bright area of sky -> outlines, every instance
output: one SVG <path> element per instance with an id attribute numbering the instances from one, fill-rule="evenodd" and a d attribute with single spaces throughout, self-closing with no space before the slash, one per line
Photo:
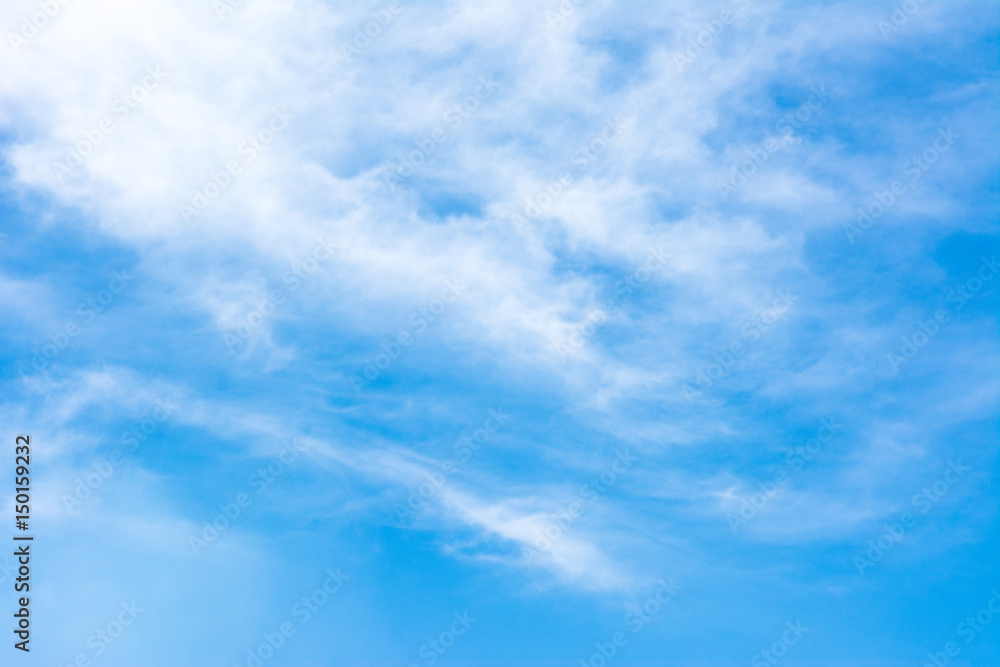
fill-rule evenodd
<path id="1" fill-rule="evenodd" d="M 119 1 L 6 0 L 0 10 L 0 443 L 1 539 L 14 532 L 13 437 L 32 434 L 33 664 L 114 666 L 493 665 L 895 665 L 1000 663 L 997 495 L 998 393 L 998 4 L 991 2 L 519 2 Z M 0 611 L 13 610 L 14 558 L 0 555 Z M 5 634 L 2 664 L 29 664 Z"/>

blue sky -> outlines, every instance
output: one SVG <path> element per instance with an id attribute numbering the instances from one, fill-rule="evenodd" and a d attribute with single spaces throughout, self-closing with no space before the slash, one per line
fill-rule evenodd
<path id="1" fill-rule="evenodd" d="M 33 640 L 30 658 L 5 645 L 2 664 L 159 665 L 896 665 L 1000 663 L 998 464 L 998 45 L 1000 6 L 993 2 L 829 3 L 724 2 L 371 3 L 253 0 L 51 3 L 11 0 L 0 11 L 0 421 L 4 443 L 29 432 L 33 442 Z M 0 558 L 4 608 L 14 607 L 10 562 Z M 5 517 L 14 515 L 13 486 L 0 488 Z M 13 476 L 13 453 L 0 462 L 4 480 Z"/>

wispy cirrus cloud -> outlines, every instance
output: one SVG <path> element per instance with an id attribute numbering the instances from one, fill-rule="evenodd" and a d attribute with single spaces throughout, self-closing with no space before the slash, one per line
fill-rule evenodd
<path id="1" fill-rule="evenodd" d="M 294 570 L 352 565 L 353 614 L 331 604 L 323 614 L 352 631 L 335 639 L 338 660 L 409 660 L 435 626 L 389 642 L 387 629 L 410 626 L 373 601 L 403 590 L 416 616 L 434 616 L 437 600 L 479 586 L 485 601 L 546 594 L 592 623 L 660 578 L 676 576 L 698 601 L 672 604 L 689 661 L 750 656 L 774 633 L 745 618 L 792 619 L 787 600 L 808 599 L 820 615 L 849 590 L 867 604 L 847 557 L 895 516 L 949 457 L 968 456 L 971 472 L 896 552 L 914 577 L 949 569 L 920 531 L 950 530 L 948 543 L 968 552 L 993 544 L 996 503 L 987 481 L 996 455 L 996 295 L 992 283 L 949 303 L 949 292 L 973 276 L 996 243 L 996 13 L 977 2 L 925 4 L 895 21 L 892 3 L 566 3 L 531 7 L 509 0 L 480 3 L 197 2 L 63 3 L 27 38 L 38 2 L 15 0 L 0 12 L 4 67 L 0 82 L 0 150 L 4 160 L 0 284 L 4 422 L 45 442 L 38 506 L 85 568 L 89 531 L 120 529 L 131 561 L 121 580 L 149 594 L 148 626 L 109 660 L 186 661 L 189 650 L 156 643 L 182 626 L 166 621 L 193 591 L 211 590 L 243 604 L 239 625 L 269 628 L 268 610 L 286 603 L 269 585 L 295 590 Z M 205 554 L 199 575 L 183 545 L 291 441 L 304 451 Z M 87 510 L 72 518 L 58 500 L 168 395 L 179 406 L 97 487 Z M 394 510 L 500 404 L 513 418 L 427 498 L 416 521 L 398 526 Z M 49 357 L 40 348 L 77 321 L 76 306 L 105 289 L 114 270 L 135 277 L 121 295 Z M 642 457 L 578 515 L 565 520 L 568 504 L 603 474 L 621 447 Z M 885 359 L 943 306 L 952 319 L 895 374 Z M 787 457 L 834 414 L 845 428 L 792 476 Z M 789 475 L 735 535 L 726 519 L 782 470 Z M 456 651 L 529 645 L 490 631 L 486 613 Z M 797 652 L 859 662 L 815 624 Z M 929 610 L 908 635 L 866 638 L 906 654 L 937 620 Z M 192 576 L 175 591 L 149 584 L 144 560 Z M 574 634 L 540 619 L 549 641 L 575 656 Z M 732 639 L 704 641 L 707 618 L 739 629 Z M 303 630 L 300 645 L 304 661 L 330 658 Z M 59 618 L 73 642 L 86 640 L 80 615 Z M 884 210 L 861 230 L 844 233 L 874 201 Z M 834 613 L 824 616 L 833 635 L 861 632 Z M 241 660 L 213 638 L 205 660 Z M 198 639 L 220 626 L 210 615 L 199 615 Z M 234 652 L 255 639 L 227 629 Z M 96 593 L 67 577 L 77 601 Z M 539 537 L 555 524 L 561 534 L 538 550 Z M 928 154 L 943 131 L 956 139 Z M 44 368 L 17 372 L 41 353 Z M 906 189 L 881 203 L 898 179 Z M 779 294 L 791 304 L 774 315 Z"/>

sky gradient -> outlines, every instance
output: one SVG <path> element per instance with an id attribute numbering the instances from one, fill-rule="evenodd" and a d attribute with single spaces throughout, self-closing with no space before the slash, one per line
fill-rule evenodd
<path id="1" fill-rule="evenodd" d="M 998 244 L 1000 4 L 993 2 L 517 2 L 342 2 L 255 0 L 7 1 L 0 10 L 0 417 L 3 516 L 13 522 L 13 437 L 30 432 L 33 444 L 33 647 L 30 657 L 0 646 L 2 665 L 178 666 L 437 665 L 856 665 L 1000 665 Z M 11 557 L 0 556 L 0 612 L 13 608 Z"/>

